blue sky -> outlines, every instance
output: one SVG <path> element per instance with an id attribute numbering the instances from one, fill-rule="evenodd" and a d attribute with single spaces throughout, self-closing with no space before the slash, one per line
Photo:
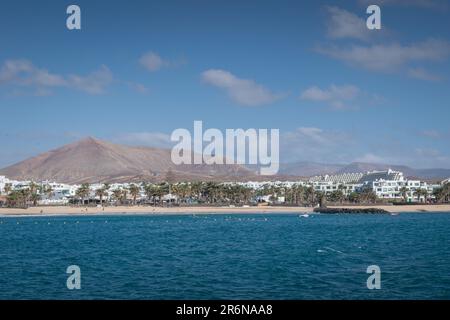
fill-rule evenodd
<path id="1" fill-rule="evenodd" d="M 202 120 L 205 128 L 280 128 L 281 162 L 312 161 L 331 163 L 346 163 L 357 161 L 403 164 L 419 168 L 432 167 L 450 168 L 450 62 L 450 5 L 449 1 L 395 0 L 371 1 L 381 6 L 382 30 L 370 31 L 365 27 L 367 1 L 131 1 L 16 1 L 2 1 L 0 13 L 0 168 L 88 135 L 118 143 L 167 147 L 169 134 L 176 128 L 192 129 L 194 120 Z M 81 7 L 82 30 L 69 31 L 66 27 L 66 7 L 74 3 Z"/>

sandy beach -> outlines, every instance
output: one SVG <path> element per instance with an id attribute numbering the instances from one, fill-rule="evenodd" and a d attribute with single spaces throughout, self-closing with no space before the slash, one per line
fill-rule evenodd
<path id="1" fill-rule="evenodd" d="M 58 206 L 49 206 L 47 207 L 31 207 L 27 209 L 22 209 L 0 208 L 0 216 L 24 216 L 75 215 L 126 214 L 174 214 L 178 215 L 183 214 L 258 214 L 281 213 L 290 213 L 294 214 L 305 213 L 311 213 L 314 209 L 310 207 L 283 207 L 279 206 L 249 207 L 161 207 L 139 206 L 126 206 L 96 207 L 80 207 Z M 422 212 L 450 212 L 450 204 L 442 205 L 418 205 L 390 206 L 386 205 L 372 206 L 329 206 L 329 208 L 339 208 L 343 207 L 360 208 L 380 208 L 392 213 L 413 212 L 419 213 Z"/>

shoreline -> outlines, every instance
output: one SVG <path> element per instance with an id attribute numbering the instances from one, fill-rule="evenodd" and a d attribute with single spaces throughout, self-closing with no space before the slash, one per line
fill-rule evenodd
<path id="1" fill-rule="evenodd" d="M 262 207 L 167 207 L 129 206 L 105 207 L 80 207 L 58 206 L 44 206 L 42 207 L 32 207 L 24 209 L 0 208 L 0 217 L 17 216 L 31 216 L 35 217 L 44 216 L 69 216 L 74 215 L 78 216 L 101 215 L 132 215 L 159 214 L 176 215 L 209 214 L 271 214 L 275 213 L 286 214 L 296 214 L 313 213 L 313 207 L 288 207 L 276 206 L 270 207 L 266 206 Z M 417 213 L 428 213 L 450 212 L 450 204 L 445 204 L 441 205 L 409 205 L 395 206 L 391 205 L 351 206 L 330 206 L 327 208 L 346 208 L 361 209 L 376 208 L 383 209 L 391 213 L 400 213 L 404 212 Z"/>

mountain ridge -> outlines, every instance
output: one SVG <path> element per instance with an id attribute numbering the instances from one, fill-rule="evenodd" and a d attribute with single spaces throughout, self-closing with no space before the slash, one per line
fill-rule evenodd
<path id="1" fill-rule="evenodd" d="M 364 173 L 370 171 L 378 171 L 390 169 L 403 172 L 405 177 L 414 178 L 420 178 L 428 180 L 435 180 L 444 179 L 450 177 L 450 169 L 440 168 L 416 169 L 408 166 L 377 163 L 357 162 L 353 162 L 349 164 L 328 164 L 313 162 L 299 162 L 281 166 L 280 173 L 285 174 L 293 174 L 293 173 L 304 176 L 326 175 L 324 174 L 332 175 L 344 173 L 353 173 L 360 172 Z"/>
<path id="2" fill-rule="evenodd" d="M 38 181 L 51 180 L 65 183 L 126 182 L 144 181 L 155 182 L 164 180 L 169 171 L 175 180 L 195 180 L 228 179 L 252 175 L 252 171 L 244 167 L 237 165 L 174 165 L 170 159 L 170 150 L 150 147 L 130 146 L 115 144 L 90 137 L 83 139 L 40 154 L 7 167 L 0 170 L 0 174 L 12 179 L 23 180 L 34 180 Z"/>
<path id="3" fill-rule="evenodd" d="M 450 177 L 450 169 L 435 168 L 425 169 L 415 169 L 407 166 L 358 162 L 347 164 L 329 164 L 303 161 L 301 162 L 280 164 L 279 174 L 274 176 L 262 176 L 255 174 L 258 168 L 254 166 L 230 165 L 178 165 L 173 164 L 170 157 L 171 151 L 167 149 L 138 146 L 131 146 L 116 144 L 91 137 L 83 139 L 37 155 L 7 167 L 0 170 L 0 175 L 4 175 L 11 179 L 43 181 L 48 180 L 65 183 L 138 182 L 157 182 L 164 181 L 169 174 L 175 181 L 234 181 L 291 180 L 319 175 L 362 172 L 391 169 L 401 171 L 407 177 L 438 181 Z"/>

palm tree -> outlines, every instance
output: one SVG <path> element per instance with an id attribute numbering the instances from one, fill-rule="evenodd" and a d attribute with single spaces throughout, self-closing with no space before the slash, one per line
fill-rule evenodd
<path id="1" fill-rule="evenodd" d="M 434 190 L 433 194 L 438 202 L 448 202 L 450 197 L 450 183 L 446 183 L 446 184 L 439 188 Z"/>
<path id="2" fill-rule="evenodd" d="M 335 190 L 328 195 L 328 199 L 332 202 L 339 202 L 341 205 L 345 197 L 343 192 L 341 191 L 343 190 Z"/>
<path id="3" fill-rule="evenodd" d="M 193 198 L 194 197 L 198 200 L 196 201 L 201 201 L 202 199 L 202 191 L 203 183 L 201 182 L 194 182 L 190 184 L 190 187 Z"/>
<path id="4" fill-rule="evenodd" d="M 216 184 L 213 182 L 208 182 L 204 185 L 202 185 L 202 187 L 201 192 L 204 197 L 205 195 L 206 201 L 207 203 L 211 203 L 215 202 L 215 192 Z"/>
<path id="5" fill-rule="evenodd" d="M 426 202 L 428 194 L 428 191 L 425 189 L 420 188 L 418 189 L 414 192 L 415 197 L 416 195 L 417 197 L 418 202 L 422 202 L 421 199 L 423 195 L 424 198 L 424 202 Z"/>
<path id="6" fill-rule="evenodd" d="M 166 183 L 160 183 L 155 189 L 155 195 L 156 197 L 157 195 L 160 206 L 163 206 L 163 203 L 162 198 L 164 195 L 169 193 L 169 191 L 170 185 Z"/>
<path id="7" fill-rule="evenodd" d="M 126 199 L 127 201 L 128 190 L 126 189 L 122 189 L 121 192 L 121 202 L 124 203 L 125 203 Z"/>
<path id="8" fill-rule="evenodd" d="M 173 184 L 175 181 L 175 177 L 173 173 L 171 168 L 170 167 L 166 173 L 165 177 L 165 181 L 168 185 L 168 189 L 169 189 L 168 193 L 170 194 L 171 192 L 171 188 Z"/>
<path id="9" fill-rule="evenodd" d="M 53 188 L 49 185 L 44 188 L 44 192 L 49 199 L 52 196 L 53 192 Z"/>
<path id="10" fill-rule="evenodd" d="M 122 190 L 120 189 L 116 189 L 112 191 L 113 193 L 113 198 L 115 199 L 116 203 L 119 202 L 121 202 L 122 196 Z"/>
<path id="11" fill-rule="evenodd" d="M 188 192 L 188 185 L 185 183 L 178 183 L 172 185 L 172 193 L 177 196 L 177 203 L 184 200 L 185 199 Z"/>
<path id="12" fill-rule="evenodd" d="M 348 201 L 350 201 L 352 203 L 356 203 L 360 201 L 359 197 L 360 199 L 359 193 L 355 192 L 353 192 L 348 195 Z"/>
<path id="13" fill-rule="evenodd" d="M 442 189 L 443 191 L 443 197 L 446 202 L 448 202 L 450 197 L 450 182 L 449 182 L 445 184 L 444 185 Z"/>
<path id="14" fill-rule="evenodd" d="M 6 195 L 9 195 L 13 188 L 12 187 L 12 183 L 6 183 L 4 187 L 4 191 Z"/>
<path id="15" fill-rule="evenodd" d="M 37 206 L 37 202 L 40 198 L 38 194 L 38 191 L 39 187 L 35 182 L 31 181 L 28 187 L 28 198 L 32 201 L 33 205 L 33 206 Z"/>
<path id="16" fill-rule="evenodd" d="M 321 208 L 326 207 L 326 193 L 324 192 L 320 192 L 320 191 L 316 193 L 316 197 L 319 203 L 319 205 Z"/>
<path id="17" fill-rule="evenodd" d="M 278 186 L 269 186 L 268 191 L 269 189 L 270 197 L 270 201 L 276 202 L 278 199 L 279 194 L 281 194 L 281 188 Z"/>
<path id="18" fill-rule="evenodd" d="M 191 183 L 185 183 L 185 201 L 186 203 L 188 198 L 189 200 L 189 202 L 191 202 L 193 195 L 193 193 Z"/>
<path id="19" fill-rule="evenodd" d="M 140 187 L 141 189 L 145 190 L 146 185 L 147 187 L 147 182 L 141 182 Z"/>
<path id="20" fill-rule="evenodd" d="M 81 185 L 81 187 L 76 190 L 76 195 L 78 198 L 82 200 L 82 204 L 84 205 L 85 200 L 90 194 L 90 185 L 87 183 L 85 183 Z"/>
<path id="21" fill-rule="evenodd" d="M 407 203 L 407 195 L 408 189 L 404 186 L 402 187 L 401 187 L 399 191 L 405 203 L 406 201 Z"/>
<path id="22" fill-rule="evenodd" d="M 241 191 L 243 203 L 246 204 L 250 203 L 250 201 L 253 195 L 253 190 L 250 188 L 246 187 L 242 187 Z"/>
<path id="23" fill-rule="evenodd" d="M 41 198 L 41 197 L 38 193 L 34 192 L 29 194 L 29 197 L 32 202 L 34 207 L 38 206 L 37 205 L 37 203 Z"/>
<path id="24" fill-rule="evenodd" d="M 296 184 L 294 184 L 289 187 L 286 187 L 285 190 L 286 202 L 292 205 L 298 205 L 299 199 L 298 201 L 299 195 L 299 191 L 301 188 L 302 187 Z"/>
<path id="25" fill-rule="evenodd" d="M 422 194 L 424 198 L 424 203 L 427 203 L 429 195 L 428 189 L 424 188 L 422 190 Z"/>
<path id="26" fill-rule="evenodd" d="M 28 187 L 29 187 L 31 193 L 33 193 L 37 192 L 38 188 L 38 185 L 33 181 L 30 182 Z"/>
<path id="27" fill-rule="evenodd" d="M 103 206 L 103 198 L 104 196 L 108 196 L 108 194 L 107 190 L 103 187 L 101 188 L 100 188 L 95 191 L 95 195 L 99 197 L 100 201 L 100 205 Z"/>
<path id="28" fill-rule="evenodd" d="M 145 195 L 146 195 L 148 200 L 150 201 L 152 199 L 153 195 L 153 185 L 151 184 L 145 184 L 144 189 Z"/>
<path id="29" fill-rule="evenodd" d="M 146 186 L 145 190 L 144 190 L 149 200 L 152 199 L 153 201 L 153 205 L 156 206 L 156 198 L 158 198 L 158 202 L 162 205 L 162 196 L 169 193 L 169 184 L 168 184 L 164 182 L 156 185 L 154 184 L 150 184 Z"/>
<path id="30" fill-rule="evenodd" d="M 443 185 L 445 186 L 443 186 L 444 192 L 447 197 L 447 202 L 448 200 L 449 195 L 450 197 L 450 182 L 447 183 Z"/>
<path id="31" fill-rule="evenodd" d="M 296 185 L 294 190 L 295 200 L 295 204 L 298 205 L 301 203 L 299 202 L 303 202 L 303 199 L 305 191 L 305 187 L 301 185 Z"/>
<path id="32" fill-rule="evenodd" d="M 20 207 L 24 208 L 26 207 L 27 195 L 25 190 L 14 190 L 10 192 L 9 191 L 7 198 L 7 205 L 10 207 Z"/>
<path id="33" fill-rule="evenodd" d="M 136 205 L 136 199 L 137 197 L 140 193 L 140 189 L 137 185 L 133 184 L 131 184 L 128 189 L 130 193 L 130 194 L 133 198 L 133 205 Z"/>
<path id="34" fill-rule="evenodd" d="M 286 197 L 285 201 L 290 204 L 292 205 L 295 201 L 295 190 L 294 192 L 295 186 L 290 186 L 292 187 L 287 187 L 285 193 Z"/>
<path id="35" fill-rule="evenodd" d="M 305 194 L 306 202 L 311 206 L 315 206 L 315 199 L 316 193 L 313 187 L 307 187 L 305 190 Z"/>
<path id="36" fill-rule="evenodd" d="M 377 198 L 377 196 L 375 192 L 373 190 L 369 189 L 364 189 L 359 195 L 358 199 L 363 203 L 372 203 L 376 202 Z"/>

